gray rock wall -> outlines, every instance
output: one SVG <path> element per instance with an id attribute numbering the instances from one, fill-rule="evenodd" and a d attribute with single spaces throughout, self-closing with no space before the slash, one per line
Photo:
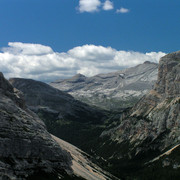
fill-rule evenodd
<path id="1" fill-rule="evenodd" d="M 0 76 L 0 178 L 20 179 L 24 179 L 31 175 L 35 173 L 42 172 L 53 174 L 56 176 L 66 174 L 67 172 L 71 172 L 71 156 L 66 151 L 62 150 L 60 146 L 52 139 L 50 135 L 47 131 L 43 122 L 33 113 L 29 110 L 25 108 L 23 100 L 18 96 L 17 92 L 18 91 L 14 92 L 13 88 L 1 73 Z"/>

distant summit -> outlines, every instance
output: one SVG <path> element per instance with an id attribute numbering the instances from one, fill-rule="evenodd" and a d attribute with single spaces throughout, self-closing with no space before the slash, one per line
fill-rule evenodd
<path id="1" fill-rule="evenodd" d="M 93 105 L 105 109 L 112 110 L 116 110 L 120 108 L 125 108 L 133 105 L 145 94 L 150 90 L 157 79 L 158 64 L 147 61 L 147 62 L 134 67 L 123 70 L 105 74 L 99 74 L 95 76 L 91 77 L 86 77 L 82 74 L 78 74 L 69 79 L 61 80 L 50 83 L 50 85 L 62 91 L 67 92 L 77 99 L 90 105 Z"/>
<path id="2" fill-rule="evenodd" d="M 86 76 L 82 74 L 79 73 L 74 76 L 72 77 L 77 78 L 86 78 Z"/>
<path id="3" fill-rule="evenodd" d="M 85 81 L 87 77 L 84 75 L 79 73 L 77 74 L 70 79 L 69 80 L 73 82 L 84 82 Z"/>
<path id="4" fill-rule="evenodd" d="M 156 63 L 148 61 L 145 61 L 144 64 L 156 64 Z"/>

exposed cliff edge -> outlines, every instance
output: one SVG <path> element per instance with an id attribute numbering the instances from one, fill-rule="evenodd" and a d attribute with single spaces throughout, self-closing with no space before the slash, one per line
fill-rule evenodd
<path id="1" fill-rule="evenodd" d="M 161 154 L 165 151 L 171 148 L 176 145 L 180 143 L 180 51 L 178 51 L 167 55 L 161 58 L 159 65 L 158 74 L 158 79 L 153 89 L 138 102 L 129 112 L 122 116 L 121 123 L 115 128 L 108 131 L 103 132 L 101 136 L 104 139 L 102 149 L 107 149 L 108 145 L 116 149 L 112 155 L 112 151 L 106 154 L 106 159 L 115 159 L 120 162 L 120 166 L 123 166 L 123 160 L 129 161 L 129 164 L 124 163 L 124 166 L 131 168 L 137 171 L 138 167 L 142 167 L 143 163 Z"/>

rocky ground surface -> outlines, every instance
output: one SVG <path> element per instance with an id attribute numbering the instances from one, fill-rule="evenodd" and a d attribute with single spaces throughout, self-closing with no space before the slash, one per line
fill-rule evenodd
<path id="1" fill-rule="evenodd" d="M 154 84 L 157 79 L 158 68 L 158 64 L 147 62 L 143 63 L 145 64 L 141 64 L 135 67 L 130 68 L 123 70 L 111 73 L 105 74 L 99 74 L 95 76 L 91 77 L 86 77 L 80 73 L 76 75 L 70 79 L 60 80 L 50 83 L 50 85 L 62 91 L 67 92 L 77 99 L 90 105 L 92 105 L 108 110 L 112 110 L 114 111 L 119 109 L 133 106 L 136 102 L 152 88 Z"/>

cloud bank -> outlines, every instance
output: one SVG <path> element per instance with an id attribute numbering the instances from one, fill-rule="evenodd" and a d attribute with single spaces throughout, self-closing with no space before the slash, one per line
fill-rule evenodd
<path id="1" fill-rule="evenodd" d="M 137 65 L 146 61 L 156 62 L 157 64 L 161 57 L 166 54 L 162 52 L 156 52 L 144 53 L 129 51 L 119 51 L 110 47 L 97 46 L 93 45 L 89 45 L 79 46 L 72 49 L 67 52 L 54 52 L 50 47 L 38 44 L 32 44 L 16 42 L 10 42 L 8 47 L 2 48 L 2 51 L 0 53 L 0 71 L 3 72 L 6 78 L 15 77 L 30 78 L 47 82 L 62 78 L 67 78 L 79 73 L 83 74 L 87 76 L 92 76 L 101 73 L 105 73 L 110 72 Z"/>

